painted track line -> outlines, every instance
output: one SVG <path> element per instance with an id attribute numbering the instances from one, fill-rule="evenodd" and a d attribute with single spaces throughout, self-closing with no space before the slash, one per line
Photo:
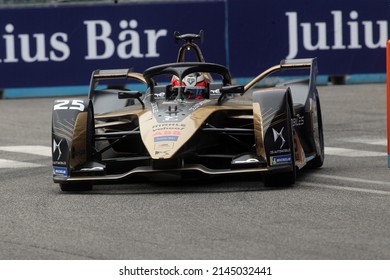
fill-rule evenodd
<path id="1" fill-rule="evenodd" d="M 298 184 L 305 186 L 326 188 L 335 190 L 339 190 L 359 192 L 375 194 L 380 195 L 390 195 L 390 188 L 389 191 L 363 188 L 350 187 L 346 186 L 341 186 L 330 184 L 319 183 L 314 181 L 312 182 L 301 182 Z M 390 187 L 390 182 L 381 181 L 375 180 L 370 180 L 357 178 L 338 176 L 334 175 L 318 174 L 313 177 L 322 178 L 328 180 L 333 180 L 349 182 L 357 183 L 361 183 L 369 185 L 378 185 L 383 186 Z"/>
<path id="2" fill-rule="evenodd" d="M 342 141 L 350 143 L 364 144 L 367 145 L 381 146 L 386 147 L 387 145 L 387 139 L 373 139 L 369 137 L 356 137 L 352 138 L 342 139 Z"/>
<path id="3" fill-rule="evenodd" d="M 44 165 L 32 163 L 16 161 L 3 159 L 0 159 L 0 169 L 5 168 L 13 169 L 14 168 L 25 168 L 40 167 L 44 166 Z"/>
<path id="4" fill-rule="evenodd" d="M 319 174 L 315 174 L 315 177 L 318 177 L 328 179 L 333 179 L 343 181 L 360 183 L 369 184 L 374 184 L 379 185 L 386 186 L 390 187 L 390 182 L 363 179 L 347 177 L 331 175 Z"/>
<path id="5" fill-rule="evenodd" d="M 390 191 L 377 190 L 371 189 L 362 188 L 348 187 L 335 185 L 318 183 L 316 182 L 299 182 L 300 185 L 308 187 L 317 187 L 331 189 L 340 191 L 349 191 L 367 193 L 378 195 L 386 195 L 390 196 Z"/>
<path id="6" fill-rule="evenodd" d="M 34 145 L 25 145 L 23 146 L 0 146 L 0 151 L 13 152 L 29 154 L 43 156 L 47 157 L 51 157 L 52 153 L 51 151 L 51 147 L 46 146 Z"/>
<path id="7" fill-rule="evenodd" d="M 325 154 L 328 155 L 338 156 L 349 157 L 384 157 L 386 156 L 386 152 L 380 152 L 370 151 L 351 149 L 343 148 L 329 147 L 325 147 Z"/>

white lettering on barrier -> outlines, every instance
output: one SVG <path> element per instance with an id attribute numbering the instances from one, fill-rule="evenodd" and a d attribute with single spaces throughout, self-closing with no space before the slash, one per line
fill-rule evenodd
<path id="1" fill-rule="evenodd" d="M 93 59 L 106 59 L 112 56 L 115 50 L 113 41 L 108 37 L 111 33 L 111 27 L 110 23 L 104 20 L 92 20 L 88 21 L 84 21 L 84 23 L 87 27 L 87 33 L 88 55 L 84 58 L 88 60 Z M 99 41 L 104 44 L 104 52 L 98 56 L 97 52 L 97 44 Z M 101 32 L 98 36 L 97 31 L 97 26 L 100 26 Z"/>
<path id="2" fill-rule="evenodd" d="M 160 56 L 157 50 L 157 42 L 159 38 L 167 36 L 167 30 L 165 29 L 156 30 L 150 29 L 144 30 L 144 34 L 146 34 L 147 46 L 147 53 L 141 53 L 141 40 L 140 33 L 135 30 L 138 26 L 138 22 L 134 19 L 129 21 L 123 20 L 120 21 L 119 25 L 122 30 L 118 36 L 119 43 L 115 49 L 115 41 L 111 38 L 112 28 L 110 22 L 103 20 L 92 20 L 84 21 L 87 31 L 88 52 L 84 59 L 89 60 L 93 60 L 106 59 L 111 57 L 114 55 L 115 51 L 119 58 L 124 59 L 132 58 L 154 57 L 158 57 Z M 98 53 L 98 44 L 103 47 L 101 53 Z M 97 30 L 101 30 L 99 34 Z"/>
<path id="3" fill-rule="evenodd" d="M 305 49 L 309 51 L 320 50 L 324 50 L 359 49 L 363 48 L 362 42 L 359 37 L 359 29 L 362 24 L 363 27 L 364 41 L 364 46 L 370 49 L 385 48 L 388 36 L 388 21 L 384 20 L 375 21 L 380 30 L 375 34 L 379 34 L 377 42 L 374 42 L 374 24 L 373 21 L 366 21 L 358 22 L 357 20 L 359 15 L 357 11 L 352 11 L 348 14 L 350 20 L 345 23 L 348 25 L 348 36 L 343 36 L 343 27 L 344 27 L 342 11 L 337 11 L 330 11 L 333 16 L 333 25 L 329 26 L 331 24 L 324 22 L 317 22 L 313 23 L 307 22 L 303 22 L 299 23 L 298 14 L 297 12 L 287 12 L 285 13 L 288 19 L 289 49 L 287 59 L 291 59 L 297 56 L 299 49 L 299 40 L 302 39 L 302 44 Z M 332 45 L 329 44 L 327 36 L 331 29 L 334 35 Z M 317 42 L 313 43 L 312 36 L 316 29 L 312 26 L 316 27 L 317 36 L 313 36 L 317 38 Z M 300 38 L 300 26 L 302 29 L 302 38 Z M 343 41 L 348 39 L 349 37 L 348 44 Z"/>
<path id="4" fill-rule="evenodd" d="M 50 39 L 50 45 L 54 49 L 50 51 L 50 60 L 59 62 L 60 61 L 65 61 L 70 55 L 70 50 L 69 46 L 64 42 L 68 42 L 68 35 L 65 33 L 58 32 L 58 33 L 53 34 Z M 59 54 L 61 55 L 56 55 Z"/>
<path id="5" fill-rule="evenodd" d="M 163 37 L 167 37 L 167 29 L 145 29 L 142 33 L 136 30 L 138 23 L 135 19 L 129 20 L 120 20 L 119 25 L 122 31 L 119 33 L 118 38 L 112 38 L 112 27 L 109 21 L 103 20 L 88 20 L 83 22 L 86 27 L 87 49 L 87 53 L 84 60 L 100 60 L 112 58 L 115 54 L 121 59 L 136 58 L 154 58 L 160 56 L 157 47 L 158 40 Z M 5 33 L 1 36 L 0 43 L 0 63 L 12 63 L 25 62 L 27 63 L 52 61 L 59 62 L 67 60 L 71 54 L 71 50 L 68 44 L 68 34 L 61 32 L 57 32 L 53 34 L 38 33 L 30 34 L 17 34 L 15 27 L 12 23 L 7 23 L 4 28 Z M 147 48 L 145 53 L 141 51 L 141 39 L 145 39 Z"/>
<path id="6" fill-rule="evenodd" d="M 361 49 L 365 47 L 369 49 L 385 48 L 389 32 L 388 20 L 368 21 L 358 21 L 359 15 L 357 11 L 351 11 L 346 22 L 342 10 L 334 10 L 330 12 L 332 16 L 332 22 L 299 22 L 298 13 L 293 11 L 285 13 L 288 21 L 288 31 L 289 51 L 286 58 L 291 59 L 297 56 L 301 43 L 305 50 L 311 51 L 320 50 L 330 50 Z M 138 21 L 134 19 L 124 20 L 119 21 L 120 32 L 117 38 L 113 38 L 111 23 L 105 20 L 87 20 L 83 22 L 86 28 L 87 48 L 87 54 L 83 59 L 90 60 L 98 60 L 109 59 L 116 54 L 120 59 L 139 58 L 154 58 L 160 56 L 157 45 L 159 39 L 167 36 L 167 29 L 146 29 L 142 32 L 137 30 Z M 71 54 L 71 50 L 68 44 L 68 34 L 61 32 L 57 32 L 53 34 L 38 33 L 30 34 L 16 34 L 15 27 L 12 23 L 7 23 L 4 28 L 5 33 L 0 38 L 0 63 L 17 63 L 21 61 L 29 63 L 54 61 L 59 62 L 67 60 Z M 141 48 L 141 39 L 146 40 L 147 50 L 143 52 Z M 328 38 L 331 30 L 334 38 Z M 312 42 L 315 37 L 317 42 Z M 358 37 L 363 34 L 363 38 Z"/>
<path id="7" fill-rule="evenodd" d="M 15 63 L 19 62 L 15 46 L 18 39 L 20 44 L 20 59 L 25 62 L 29 63 L 36 62 L 46 62 L 50 60 L 55 61 L 65 61 L 70 55 L 70 47 L 66 44 L 68 40 L 68 35 L 65 33 L 58 32 L 51 35 L 49 41 L 51 50 L 47 54 L 46 49 L 46 35 L 44 33 L 26 34 L 14 34 L 15 28 L 13 24 L 8 23 L 4 29 L 6 33 L 1 37 L 4 39 L 5 47 L 5 55 L 3 61 L 5 63 Z M 30 53 L 33 49 L 34 54 Z M 0 62 L 2 62 L 1 58 Z"/>

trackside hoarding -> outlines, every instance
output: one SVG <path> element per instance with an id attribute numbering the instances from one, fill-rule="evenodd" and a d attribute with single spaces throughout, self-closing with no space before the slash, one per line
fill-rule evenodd
<path id="1" fill-rule="evenodd" d="M 286 0 L 270 1 L 249 1 L 229 0 L 229 48 L 230 66 L 234 69 L 240 68 L 236 74 L 240 76 L 245 75 L 242 65 L 246 65 L 244 70 L 251 74 L 261 67 L 273 65 L 278 58 L 318 57 L 320 74 L 339 75 L 385 73 L 385 54 L 386 42 L 390 35 L 390 2 L 386 0 L 318 0 L 314 1 L 300 0 L 290 1 Z"/>
<path id="2" fill-rule="evenodd" d="M 160 64 L 172 62 L 176 60 L 178 46 L 174 42 L 173 31 L 197 33 L 201 29 L 205 29 L 207 39 L 204 43 L 204 55 L 217 63 L 226 64 L 225 30 L 226 6 L 225 1 L 198 2 L 152 3 L 146 4 L 140 3 L 120 5 L 67 6 L 36 8 L 4 9 L 0 11 L 0 88 L 15 87 L 34 87 L 66 85 L 79 85 L 88 84 L 91 72 L 96 69 L 129 68 L 141 73 L 148 67 Z M 206 9 L 208 20 L 200 20 L 199 15 L 204 15 Z"/>
<path id="3" fill-rule="evenodd" d="M 280 59 L 291 58 L 318 57 L 320 75 L 351 75 L 377 77 L 385 74 L 385 51 L 389 33 L 390 6 L 388 0 L 339 0 L 316 1 L 298 0 L 294 1 L 216 0 L 212 1 L 176 1 L 171 3 L 147 2 L 120 4 L 32 7 L 24 8 L 0 8 L 0 88 L 19 88 L 87 85 L 91 72 L 96 69 L 127 68 L 140 72 L 151 66 L 175 61 L 178 47 L 173 40 L 174 31 L 185 33 L 198 33 L 201 28 L 205 31 L 205 40 L 201 47 L 207 61 L 228 65 L 234 78 L 253 77 L 266 68 L 279 63 Z"/>

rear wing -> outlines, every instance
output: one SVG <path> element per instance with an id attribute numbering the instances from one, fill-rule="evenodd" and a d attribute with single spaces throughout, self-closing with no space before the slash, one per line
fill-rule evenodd
<path id="1" fill-rule="evenodd" d="M 89 93 L 88 95 L 89 99 L 92 99 L 94 95 L 96 86 L 98 85 L 100 80 L 121 79 L 125 80 L 130 79 L 134 79 L 138 81 L 146 84 L 146 80 L 145 79 L 141 73 L 132 72 L 131 69 L 109 69 L 107 70 L 96 70 L 92 73 L 90 82 Z"/>
<path id="2" fill-rule="evenodd" d="M 318 73 L 317 58 L 309 58 L 307 59 L 296 59 L 282 60 L 279 65 L 276 65 L 266 70 L 260 74 L 251 81 L 245 85 L 244 90 L 244 92 L 240 95 L 242 95 L 248 90 L 254 86 L 257 83 L 271 74 L 275 72 L 287 69 L 296 69 L 309 68 L 310 70 L 310 88 L 314 82 L 315 84 L 317 73 Z"/>

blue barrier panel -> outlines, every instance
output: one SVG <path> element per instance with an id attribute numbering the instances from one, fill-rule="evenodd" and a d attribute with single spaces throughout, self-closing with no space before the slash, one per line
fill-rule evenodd
<path id="1" fill-rule="evenodd" d="M 229 0 L 228 10 L 229 36 L 229 60 L 232 71 L 235 76 L 247 76 L 274 64 L 280 59 L 289 58 L 318 57 L 320 74 L 337 75 L 377 73 L 385 73 L 385 49 L 390 30 L 389 21 L 390 8 L 388 0 L 353 0 L 349 1 L 329 0 L 324 1 L 290 0 L 267 1 L 247 0 Z"/>
<path id="2" fill-rule="evenodd" d="M 174 44 L 173 31 L 196 33 L 203 28 L 207 39 L 204 43 L 204 56 L 216 63 L 226 64 L 225 39 L 225 15 L 226 1 L 195 2 L 114 4 L 106 5 L 82 6 L 67 6 L 36 8 L 0 9 L 0 88 L 15 87 L 32 87 L 68 85 L 84 85 L 89 83 L 91 72 L 96 69 L 125 68 L 131 68 L 137 72 L 143 72 L 147 67 L 175 61 L 178 47 Z"/>
<path id="3" fill-rule="evenodd" d="M 17 95 L 16 91 L 7 89 L 33 87 L 34 95 L 42 90 L 44 95 L 50 94 L 50 87 L 62 86 L 84 86 L 88 84 L 91 72 L 96 69 L 129 68 L 139 73 L 151 66 L 175 61 L 178 48 L 173 41 L 173 32 L 198 33 L 201 28 L 205 31 L 205 41 L 201 48 L 207 61 L 227 65 L 236 79 L 243 81 L 255 76 L 260 72 L 286 58 L 318 57 L 321 83 L 326 83 L 326 76 L 343 76 L 346 83 L 369 82 L 383 82 L 385 70 L 385 49 L 390 29 L 388 18 L 390 9 L 388 0 L 327 0 L 318 1 L 296 0 L 263 1 L 253 0 L 217 0 L 189 1 L 157 2 L 122 4 L 32 7 L 26 8 L 0 8 L 0 88 L 6 89 L 3 96 L 8 98 Z M 49 87 L 49 91 L 45 91 L 42 87 Z"/>

